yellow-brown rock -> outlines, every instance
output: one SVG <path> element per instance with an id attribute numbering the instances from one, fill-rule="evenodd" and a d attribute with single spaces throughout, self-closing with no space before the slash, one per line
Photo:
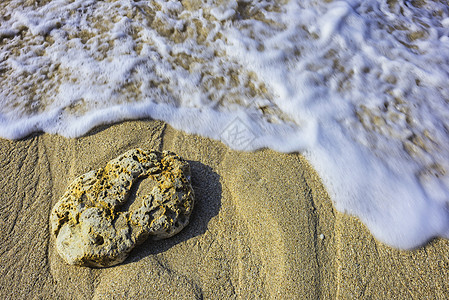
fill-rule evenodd
<path id="1" fill-rule="evenodd" d="M 156 239 L 167 238 L 176 234 L 187 225 L 194 203 L 193 192 L 190 181 L 190 169 L 187 162 L 173 153 L 167 151 L 161 152 L 151 150 L 133 149 L 110 161 L 104 168 L 86 173 L 76 178 L 53 209 L 50 218 L 51 230 L 56 239 L 57 251 L 66 262 L 73 265 L 103 267 L 115 265 L 125 260 L 129 253 L 137 244 L 141 243 L 151 235 Z"/>

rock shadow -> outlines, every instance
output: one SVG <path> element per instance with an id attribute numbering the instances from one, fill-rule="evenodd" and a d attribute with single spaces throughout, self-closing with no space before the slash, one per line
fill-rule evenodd
<path id="1" fill-rule="evenodd" d="M 212 168 L 197 161 L 188 161 L 191 169 L 191 181 L 195 196 L 195 203 L 193 211 L 190 217 L 190 222 L 183 230 L 173 237 L 161 240 L 153 240 L 151 236 L 144 242 L 133 249 L 123 264 L 126 264 L 138 261 L 150 255 L 158 254 L 166 251 L 177 244 L 202 234 L 206 232 L 209 222 L 214 216 L 218 215 L 221 205 L 222 191 L 222 187 L 219 179 L 219 175 L 212 170 Z"/>

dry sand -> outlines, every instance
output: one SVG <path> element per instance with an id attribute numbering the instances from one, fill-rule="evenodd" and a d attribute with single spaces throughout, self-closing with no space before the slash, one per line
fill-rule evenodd
<path id="1" fill-rule="evenodd" d="M 449 241 L 438 239 L 419 249 L 412 251 L 400 251 L 378 243 L 357 219 L 336 211 L 316 174 L 300 154 L 280 154 L 267 149 L 251 153 L 232 151 L 220 142 L 180 132 L 162 122 L 149 120 L 129 122 L 98 128 L 83 138 L 70 139 L 48 134 L 39 134 L 20 141 L 0 140 L 0 218 L 1 248 L 0 299 L 7 299 L 183 299 L 332 299 L 365 298 L 388 299 L 444 299 L 449 297 Z M 190 161 L 196 198 L 196 206 L 189 225 L 175 237 L 160 241 L 149 240 L 134 250 L 123 264 L 105 269 L 94 269 L 66 265 L 56 252 L 49 234 L 49 215 L 51 209 L 73 179 L 83 173 L 102 166 L 111 159 L 128 150 L 137 147 L 171 150 Z"/>

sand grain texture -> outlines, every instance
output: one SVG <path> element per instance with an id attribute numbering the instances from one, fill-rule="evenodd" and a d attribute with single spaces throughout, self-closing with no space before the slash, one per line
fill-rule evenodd
<path id="1" fill-rule="evenodd" d="M 180 299 L 312 299 L 382 298 L 443 299 L 449 297 L 449 241 L 440 239 L 434 240 L 425 247 L 412 251 L 399 251 L 378 243 L 358 220 L 335 211 L 330 200 L 315 173 L 301 156 L 296 154 L 282 154 L 267 150 L 250 153 L 232 151 L 219 142 L 182 133 L 159 121 L 134 121 L 98 128 L 83 138 L 71 139 L 41 133 L 20 141 L 0 140 L 0 233 L 1 248 L 0 257 L 0 299 L 31 299 L 48 298 L 71 299 L 119 299 L 124 297 L 136 299 L 162 299 L 170 297 Z M 159 241 L 148 240 L 133 250 L 123 264 L 104 269 L 94 269 L 67 265 L 58 255 L 49 233 L 50 210 L 62 195 L 70 182 L 79 175 L 102 166 L 108 161 L 126 151 L 137 147 L 151 149 L 173 151 L 189 161 L 192 173 L 192 184 L 196 197 L 196 205 L 188 226 L 175 237 Z"/>

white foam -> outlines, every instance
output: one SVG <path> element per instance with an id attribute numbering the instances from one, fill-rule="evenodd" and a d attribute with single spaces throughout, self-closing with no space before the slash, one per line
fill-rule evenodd
<path id="1" fill-rule="evenodd" d="M 11 0 L 0 13 L 0 137 L 18 139 L 38 130 L 70 137 L 83 135 L 96 125 L 146 117 L 161 119 L 179 129 L 221 140 L 234 149 L 251 150 L 266 147 L 285 152 L 302 151 L 319 173 L 337 209 L 358 216 L 379 240 L 400 248 L 413 248 L 436 236 L 449 238 L 449 107 L 449 21 L 449 8 L 435 1 L 418 8 L 408 2 L 392 4 L 385 1 L 291 1 L 285 4 L 268 1 L 165 1 L 118 1 L 55 0 L 38 7 L 24 7 L 21 1 Z"/>

